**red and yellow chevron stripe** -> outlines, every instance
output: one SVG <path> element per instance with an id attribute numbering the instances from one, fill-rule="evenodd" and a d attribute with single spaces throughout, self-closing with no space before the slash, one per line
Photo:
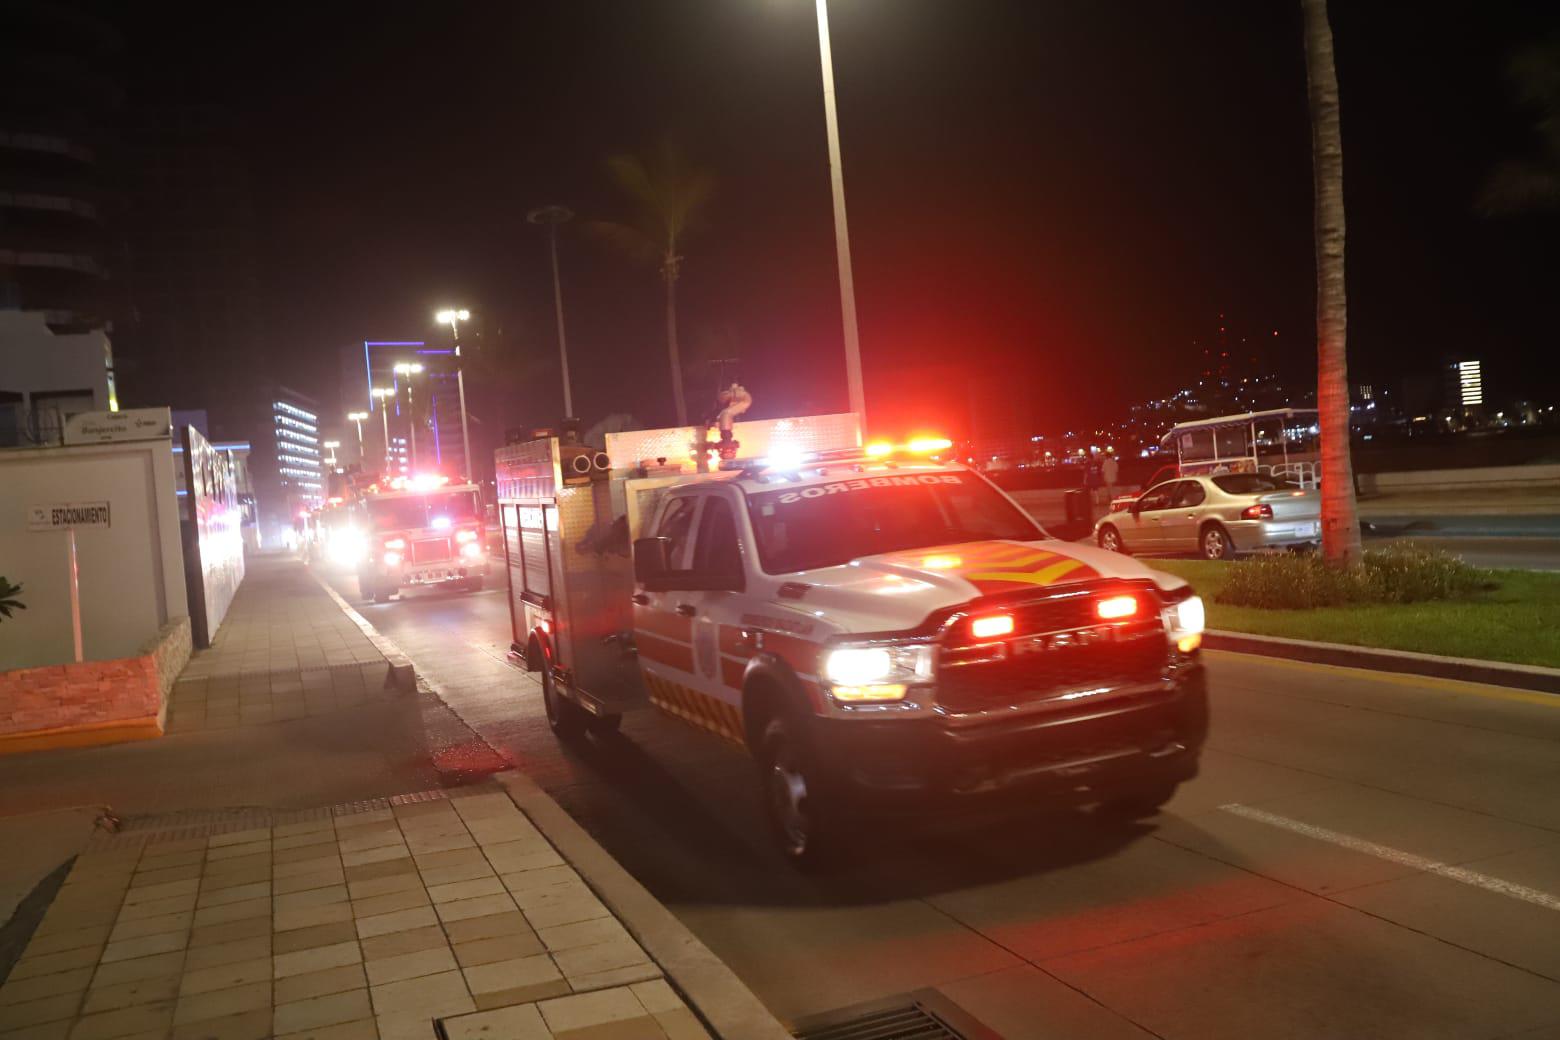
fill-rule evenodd
<path id="1" fill-rule="evenodd" d="M 741 715 L 735 707 L 686 686 L 655 675 L 646 670 L 642 670 L 643 679 L 650 696 L 651 703 L 662 710 L 740 745 L 745 745 Z"/>
<path id="2" fill-rule="evenodd" d="M 887 562 L 924 570 L 945 571 L 971 582 L 983 593 L 996 593 L 1026 586 L 1047 586 L 1063 581 L 1078 581 L 1100 576 L 1094 568 L 1065 554 L 1018 542 L 1004 541 L 989 541 L 934 547 L 884 557 Z"/>

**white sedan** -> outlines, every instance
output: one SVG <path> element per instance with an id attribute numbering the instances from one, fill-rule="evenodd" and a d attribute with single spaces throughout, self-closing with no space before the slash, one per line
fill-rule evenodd
<path id="1" fill-rule="evenodd" d="M 1240 552 L 1311 547 L 1320 541 L 1320 500 L 1316 490 L 1304 490 L 1266 475 L 1244 473 L 1179 477 L 1154 485 L 1126 507 L 1107 514 L 1095 524 L 1095 537 L 1100 547 L 1118 552 L 1195 553 L 1206 559 L 1228 559 Z"/>

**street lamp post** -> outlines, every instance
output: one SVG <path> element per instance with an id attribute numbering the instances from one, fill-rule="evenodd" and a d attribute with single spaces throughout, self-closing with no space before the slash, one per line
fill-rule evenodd
<path id="1" fill-rule="evenodd" d="M 393 388 L 381 387 L 371 388 L 371 396 L 379 400 L 379 404 L 383 425 L 386 479 L 391 475 L 390 471 L 393 467 L 391 443 L 388 425 L 388 406 L 387 402 L 396 392 Z"/>
<path id="2" fill-rule="evenodd" d="M 418 423 L 415 408 L 414 390 L 412 376 L 425 370 L 423 364 L 402 362 L 394 365 L 393 370 L 397 375 L 405 375 L 407 379 L 408 405 L 408 422 L 410 434 L 410 469 L 413 474 L 417 473 L 418 455 L 416 431 Z"/>
<path id="3" fill-rule="evenodd" d="M 331 453 L 327 461 L 333 470 L 336 470 L 338 466 L 338 460 L 336 451 L 340 446 L 340 442 L 335 440 L 323 441 L 321 445 Z"/>
<path id="4" fill-rule="evenodd" d="M 359 450 L 359 462 L 360 468 L 364 461 L 364 446 L 362 430 L 362 423 L 369 418 L 369 413 L 361 411 L 347 413 L 346 418 L 355 423 Z"/>
<path id="5" fill-rule="evenodd" d="M 527 217 L 528 221 L 535 224 L 545 224 L 548 228 L 555 297 L 556 322 L 560 355 L 565 418 L 572 418 L 574 414 L 569 373 L 557 248 L 557 226 L 573 218 L 572 210 L 560 205 L 552 205 L 532 210 Z"/>
<path id="6" fill-rule="evenodd" d="M 828 24 L 827 0 L 816 0 L 820 53 L 833 200 L 848 389 L 850 407 L 864 427 L 866 415 L 851 261 L 843 183 L 832 57 Z"/>
<path id="7" fill-rule="evenodd" d="M 461 347 L 459 339 L 459 322 L 469 320 L 470 314 L 466 308 L 441 310 L 436 316 L 436 320 L 451 327 L 454 351 L 457 367 L 457 380 L 463 439 L 465 478 L 469 481 L 474 479 L 475 468 L 472 460 L 463 376 L 463 363 L 461 359 Z"/>

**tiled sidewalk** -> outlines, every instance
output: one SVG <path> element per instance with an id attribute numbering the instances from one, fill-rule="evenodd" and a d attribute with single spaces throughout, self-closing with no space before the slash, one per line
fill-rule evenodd
<path id="1" fill-rule="evenodd" d="M 393 692 L 386 687 L 387 660 L 367 635 L 315 580 L 302 562 L 287 557 L 259 555 L 248 559 L 246 576 L 210 650 L 197 651 L 172 689 L 166 731 L 179 733 L 318 715 Z"/>
<path id="2" fill-rule="evenodd" d="M 636 1040 L 684 1040 L 708 1036 L 644 951 L 501 789 L 485 786 L 302 812 L 269 814 L 268 825 L 213 834 L 130 832 L 102 839 L 80 858 L 0 993 L 0 1038 L 7 1040 L 254 1040 L 271 1036 L 297 1040 L 431 1040 L 438 1018 L 451 1040 Z"/>

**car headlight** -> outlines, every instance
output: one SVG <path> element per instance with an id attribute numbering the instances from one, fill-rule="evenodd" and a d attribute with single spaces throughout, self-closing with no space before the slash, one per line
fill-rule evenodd
<path id="1" fill-rule="evenodd" d="M 824 658 L 822 672 L 828 690 L 835 700 L 845 703 L 860 703 L 902 701 L 912 684 L 928 682 L 932 675 L 933 649 L 929 644 L 858 647 L 840 647 L 830 650 Z"/>
<path id="2" fill-rule="evenodd" d="M 1169 606 L 1166 612 L 1167 630 L 1170 638 L 1181 652 L 1190 653 L 1196 650 L 1201 644 L 1206 621 L 1205 605 L 1197 595 L 1191 595 Z"/>

